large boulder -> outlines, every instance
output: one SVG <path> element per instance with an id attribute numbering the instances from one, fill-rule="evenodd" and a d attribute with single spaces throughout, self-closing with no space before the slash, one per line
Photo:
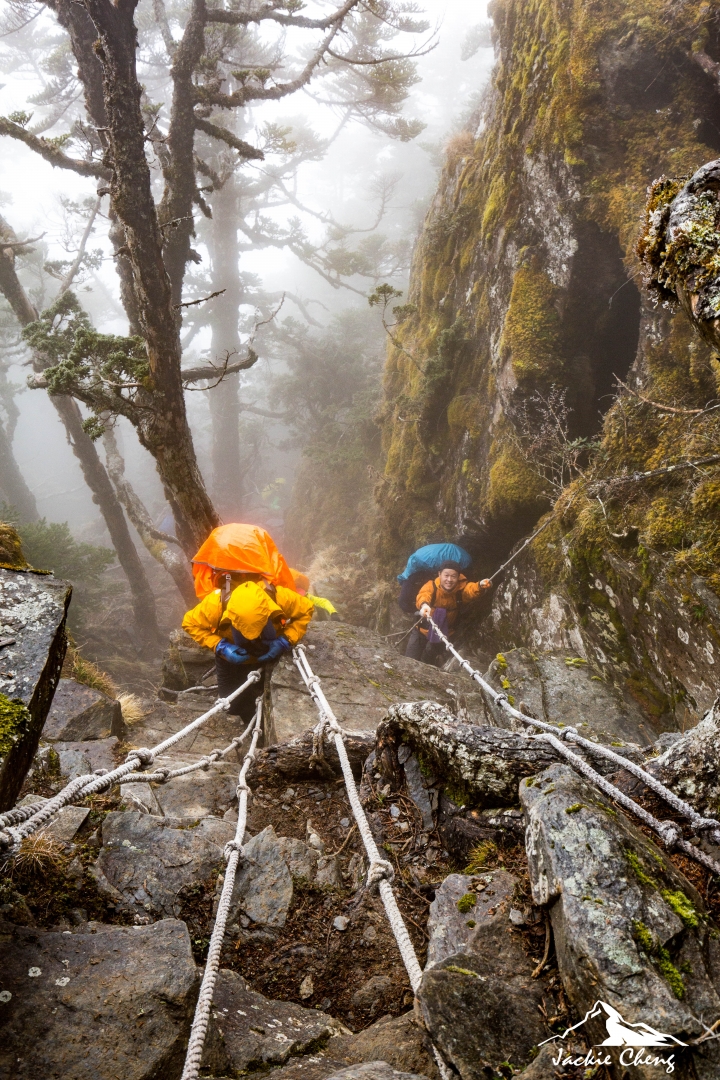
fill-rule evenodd
<path id="1" fill-rule="evenodd" d="M 608 1037 L 613 1013 L 618 1013 L 626 1024 L 648 1025 L 666 1034 L 670 1045 L 675 1039 L 687 1044 L 704 1032 L 699 1019 L 720 1016 L 720 935 L 710 920 L 701 896 L 665 855 L 595 789 L 564 764 L 556 764 L 521 785 L 520 793 L 527 817 L 527 849 L 534 902 L 549 905 L 560 972 L 569 999 L 578 1016 L 594 1011 L 587 1021 L 586 1031 L 596 1045 Z M 674 1045 L 676 1075 L 706 1080 L 717 1077 L 720 1069 L 720 1047 L 710 1040 L 691 1052 Z M 636 1066 L 636 1075 L 650 1080 L 658 1075 L 654 1065 Z M 606 1048 L 617 1064 L 621 1049 Z"/>
<path id="2" fill-rule="evenodd" d="M 428 925 L 429 940 L 427 953 L 426 970 L 436 966 L 450 956 L 463 951 L 473 937 L 476 924 L 487 916 L 490 910 L 502 905 L 506 906 L 511 899 L 517 882 L 515 878 L 505 870 L 497 870 L 474 876 L 459 874 L 449 874 L 437 889 L 429 910 Z"/>
<path id="3" fill-rule="evenodd" d="M 720 699 L 719 697 L 697 726 L 673 742 L 666 751 L 649 763 L 649 768 L 674 791 L 692 804 L 701 814 L 717 818 L 720 813 Z"/>
<path id="4" fill-rule="evenodd" d="M 162 819 L 140 811 L 110 812 L 103 821 L 102 830 L 103 845 L 93 871 L 100 890 L 121 909 L 142 916 L 177 916 L 181 910 L 179 894 L 184 887 L 210 879 L 223 866 L 223 846 L 234 836 L 235 828 L 230 824 L 207 816 L 194 828 L 173 828 Z"/>
<path id="5" fill-rule="evenodd" d="M 247 1071 L 285 1064 L 291 1056 L 298 1056 L 317 1049 L 345 1030 L 337 1020 L 318 1010 L 305 1008 L 291 1002 L 272 1000 L 252 990 L 241 976 L 234 971 L 222 969 L 219 973 L 213 1000 L 213 1014 L 226 1051 L 235 1073 L 244 1075 Z"/>
<path id="6" fill-rule="evenodd" d="M 272 1080 L 333 1080 L 355 1076 L 364 1080 L 401 1080 L 440 1080 L 440 1075 L 424 1032 L 411 1011 L 396 1017 L 386 1016 L 357 1034 L 332 1032 L 332 1037 L 322 1045 L 309 1048 L 306 1053 L 269 1074 Z M 270 1002 L 260 1010 L 277 1003 Z"/>
<path id="7" fill-rule="evenodd" d="M 481 892 L 471 909 L 476 926 L 464 947 L 425 971 L 418 993 L 420 1013 L 430 1037 L 444 1059 L 463 1080 L 484 1080 L 497 1074 L 501 1065 L 510 1061 L 515 1068 L 529 1063 L 539 1043 L 548 1037 L 540 1012 L 545 988 L 531 977 L 534 965 L 523 949 L 521 935 L 514 930 L 510 918 L 510 890 L 499 880 L 495 904 L 486 905 Z"/>
<path id="8" fill-rule="evenodd" d="M 386 712 L 388 702 L 432 700 L 442 702 L 473 723 L 487 723 L 485 705 L 479 689 L 462 673 L 450 673 L 400 655 L 383 637 L 366 628 L 331 621 L 319 623 L 313 622 L 304 640 L 312 669 L 322 680 L 323 691 L 343 727 L 353 731 L 374 730 Z M 274 722 L 278 738 L 285 739 L 314 727 L 317 722 L 317 712 L 292 660 L 284 657 L 275 668 L 272 681 Z"/>
<path id="9" fill-rule="evenodd" d="M 3 1034 L 0 1040 L 0 1076 L 11 1080 L 70 1080 L 157 1080 L 180 1075 L 199 981 L 185 924 L 174 920 L 166 920 L 147 927 L 91 926 L 83 933 L 54 932 L 4 925 L 0 933 L 0 1022 Z"/>
<path id="10" fill-rule="evenodd" d="M 255 923 L 274 930 L 284 927 L 293 895 L 293 881 L 286 859 L 290 857 L 290 852 L 280 844 L 273 827 L 269 825 L 245 845 L 243 859 L 237 875 L 232 895 L 229 917 L 229 923 L 235 922 L 243 914 Z"/>
<path id="11" fill-rule="evenodd" d="M 97 690 L 71 679 L 62 678 L 58 683 L 50 710 L 42 732 L 42 738 L 50 742 L 65 741 L 103 740 L 112 736 L 123 739 L 126 735 L 120 702 Z"/>
<path id="12" fill-rule="evenodd" d="M 555 653 L 535 653 L 523 647 L 498 654 L 484 677 L 496 690 L 505 692 L 518 709 L 540 720 L 565 726 L 574 725 L 585 738 L 595 736 L 605 743 L 627 741 L 646 745 L 655 738 L 654 732 L 645 726 L 645 718 L 635 702 L 629 695 L 625 695 L 612 683 L 604 667 L 570 651 Z M 487 696 L 487 705 L 498 726 L 520 728 L 522 723 L 514 721 Z"/>
<path id="13" fill-rule="evenodd" d="M 0 812 L 13 806 L 33 759 L 60 675 L 66 649 L 65 622 L 71 591 L 70 584 L 38 572 L 0 568 Z"/>

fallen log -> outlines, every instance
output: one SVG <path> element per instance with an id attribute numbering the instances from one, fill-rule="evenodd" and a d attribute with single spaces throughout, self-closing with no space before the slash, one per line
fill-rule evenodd
<path id="1" fill-rule="evenodd" d="M 402 787 L 403 779 L 398 753 L 401 745 L 416 756 L 424 772 L 431 774 L 454 802 L 467 807 L 496 807 L 517 805 L 519 780 L 539 772 L 557 759 L 554 750 L 519 733 L 499 728 L 473 726 L 460 721 L 441 705 L 428 701 L 393 705 L 377 729 L 377 768 L 394 789 Z"/>
<path id="2" fill-rule="evenodd" d="M 248 782 L 252 785 L 253 781 L 270 779 L 274 773 L 289 781 L 330 779 L 342 777 L 342 773 L 338 756 L 334 744 L 325 740 L 323 747 L 323 756 L 315 757 L 313 751 L 313 732 L 309 730 L 291 739 L 259 750 L 248 776 Z M 373 732 L 350 732 L 345 737 L 345 744 L 354 777 L 360 778 L 363 764 L 375 747 L 375 736 Z"/>

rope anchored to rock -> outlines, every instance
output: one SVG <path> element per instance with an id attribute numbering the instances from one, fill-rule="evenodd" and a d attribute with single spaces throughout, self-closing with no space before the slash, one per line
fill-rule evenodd
<path id="1" fill-rule="evenodd" d="M 570 741 L 591 754 L 614 762 L 617 766 L 630 772 L 688 821 L 690 829 L 697 834 L 704 834 L 714 843 L 720 843 L 720 822 L 703 816 L 648 772 L 604 745 L 585 739 L 571 726 L 561 728 L 526 715 L 511 705 L 506 694 L 495 690 L 461 655 L 434 621 L 428 616 L 428 621 L 446 648 L 495 704 L 514 719 L 541 730 L 542 734 L 530 737 L 549 744 L 578 771 L 624 808 L 642 821 L 658 835 L 667 849 L 678 849 L 714 874 L 720 877 L 720 863 L 684 839 L 680 827 L 673 822 L 660 821 L 598 773 L 582 758 L 572 752 L 566 744 Z"/>

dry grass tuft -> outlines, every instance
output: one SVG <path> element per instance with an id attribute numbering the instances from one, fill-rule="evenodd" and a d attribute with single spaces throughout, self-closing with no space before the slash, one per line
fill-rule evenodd
<path id="1" fill-rule="evenodd" d="M 140 721 L 146 715 L 146 711 L 143 707 L 142 700 L 134 694 L 125 692 L 120 694 L 117 699 L 120 703 L 123 720 L 126 725 L 130 726 Z"/>
<path id="2" fill-rule="evenodd" d="M 51 870 L 57 870 L 65 860 L 64 848 L 61 842 L 51 835 L 42 831 L 24 838 L 21 842 L 19 850 L 7 859 L 2 867 L 2 872 L 12 877 L 14 873 L 26 877 L 39 877 Z"/>
<path id="3" fill-rule="evenodd" d="M 497 845 L 491 840 L 484 840 L 477 845 L 469 852 L 468 863 L 464 873 L 472 875 L 479 873 L 487 869 L 489 863 L 494 864 L 497 858 L 498 852 Z"/>
<path id="4" fill-rule="evenodd" d="M 95 664 L 81 656 L 75 645 L 69 642 L 62 672 L 62 678 L 73 678 L 77 682 L 99 691 L 113 698 L 117 697 L 117 687 L 109 675 L 99 669 Z"/>

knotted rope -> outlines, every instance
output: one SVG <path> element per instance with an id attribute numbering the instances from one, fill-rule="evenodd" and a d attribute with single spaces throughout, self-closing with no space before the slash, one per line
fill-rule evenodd
<path id="1" fill-rule="evenodd" d="M 312 671 L 303 646 L 299 645 L 293 651 L 293 659 L 320 715 L 320 720 L 314 731 L 313 748 L 317 739 L 321 745 L 327 728 L 332 732 L 341 766 L 348 796 L 358 829 L 368 857 L 369 864 L 365 887 L 378 889 L 391 928 L 407 971 L 413 993 L 417 993 L 422 977 L 422 972 L 414 948 L 392 889 L 394 869 L 391 863 L 380 855 L 360 800 L 344 742 L 344 733 L 325 696 L 318 677 Z M 453 1076 L 434 1045 L 433 1052 L 442 1080 L 451 1080 Z"/>
<path id="2" fill-rule="evenodd" d="M 583 759 L 569 749 L 566 743 L 572 742 L 595 756 L 607 759 L 634 775 L 685 819 L 694 833 L 706 833 L 713 843 L 720 843 L 720 822 L 714 819 L 704 818 L 691 806 L 644 769 L 601 744 L 585 739 L 571 726 L 562 728 L 526 715 L 510 705 L 506 694 L 495 690 L 461 655 L 431 618 L 427 618 L 446 648 L 491 699 L 511 717 L 527 725 L 540 729 L 544 734 L 531 737 L 548 743 L 577 770 L 627 810 L 646 824 L 659 836 L 668 849 L 676 848 L 720 877 L 720 863 L 683 839 L 681 830 L 675 823 L 660 821 L 599 774 Z"/>
<path id="3" fill-rule="evenodd" d="M 368 858 L 369 866 L 366 883 L 368 887 L 377 887 L 409 977 L 412 990 L 416 992 L 422 977 L 422 972 L 410 938 L 395 898 L 391 884 L 394 873 L 392 865 L 381 857 L 360 800 L 344 742 L 344 734 L 322 690 L 319 679 L 312 671 L 302 645 L 293 650 L 293 659 L 320 715 L 320 722 L 315 730 L 321 739 L 326 728 L 331 730 L 340 762 L 350 803 Z"/>
<path id="4" fill-rule="evenodd" d="M 23 839 L 42 828 L 56 813 L 75 799 L 83 798 L 107 789 L 131 775 L 137 778 L 138 769 L 152 764 L 155 758 L 159 756 L 200 727 L 219 712 L 228 710 L 232 702 L 250 686 L 257 682 L 261 677 L 260 671 L 254 669 L 242 685 L 225 698 L 219 699 L 212 708 L 152 749 L 144 748 L 134 749 L 129 752 L 124 763 L 109 772 L 87 774 L 74 779 L 56 795 L 43 804 L 35 804 L 31 807 L 17 808 L 0 815 L 0 849 L 17 847 Z M 147 773 L 139 773 L 141 779 L 146 779 Z"/>
<path id="5" fill-rule="evenodd" d="M 234 839 L 228 842 L 223 852 L 227 863 L 215 923 L 212 931 L 204 973 L 200 989 L 187 1049 L 186 1058 L 181 1080 L 197 1080 L 199 1073 L 215 987 L 221 959 L 221 953 L 237 870 L 243 854 L 243 841 L 246 825 L 249 788 L 245 779 L 250 765 L 254 757 L 262 726 L 262 697 L 258 702 L 255 716 L 251 724 L 252 738 L 240 771 L 237 788 L 238 796 L 238 820 Z"/>

